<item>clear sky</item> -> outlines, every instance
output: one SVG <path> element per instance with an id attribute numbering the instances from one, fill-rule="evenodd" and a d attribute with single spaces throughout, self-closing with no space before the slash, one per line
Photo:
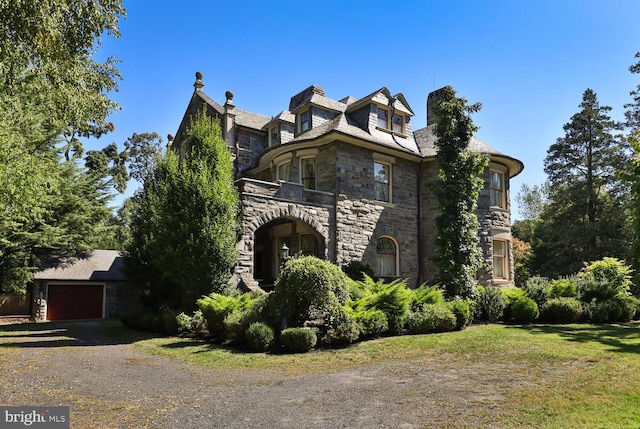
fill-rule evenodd
<path id="1" fill-rule="evenodd" d="M 386 85 L 392 93 L 402 92 L 415 113 L 412 123 L 414 131 L 426 125 L 426 96 L 433 90 L 449 84 L 471 103 L 482 102 L 483 110 L 474 116 L 479 138 L 497 150 L 524 161 L 525 170 L 512 181 L 512 200 L 522 184 L 534 185 L 544 182 L 543 162 L 548 147 L 564 134 L 562 127 L 578 109 L 583 92 L 589 87 L 597 93 L 601 104 L 613 107 L 612 118 L 623 119 L 623 105 L 631 100 L 629 93 L 640 81 L 640 77 L 627 71 L 640 47 L 640 0 L 535 0 L 360 1 L 338 0 L 308 1 L 206 1 L 124 0 L 128 18 L 120 23 L 121 36 L 117 41 L 105 35 L 97 58 L 113 55 L 122 61 L 119 66 L 123 79 L 113 97 L 123 108 L 111 118 L 117 130 L 88 145 L 98 149 L 113 141 L 121 145 L 133 132 L 157 132 L 166 140 L 167 133 L 175 134 L 193 91 L 196 70 L 203 72 L 204 91 L 222 105 L 226 89 L 234 91 L 236 108 L 272 116 L 288 108 L 290 97 L 312 84 L 324 87 L 326 96 L 337 100 L 349 95 L 358 99 Z M 138 186 L 132 182 L 128 195 Z"/>

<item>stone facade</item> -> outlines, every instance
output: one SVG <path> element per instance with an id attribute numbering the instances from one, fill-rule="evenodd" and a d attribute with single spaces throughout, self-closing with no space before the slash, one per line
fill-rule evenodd
<path id="1" fill-rule="evenodd" d="M 356 260 L 369 264 L 385 277 L 408 279 L 411 286 L 432 280 L 437 273 L 431 261 L 435 251 L 437 204 L 432 187 L 438 173 L 435 157 L 433 123 L 437 118 L 430 116 L 426 127 L 414 132 L 411 123 L 412 111 L 402 94 L 392 95 L 385 87 L 361 99 L 346 96 L 338 101 L 326 98 L 322 87 L 312 86 L 293 96 L 288 110 L 272 118 L 236 109 L 231 91 L 227 91 L 225 105 L 221 106 L 203 93 L 201 78 L 187 111 L 192 112 L 195 104 L 203 100 L 211 106 L 214 117 L 220 119 L 229 148 L 235 155 L 237 182 L 241 198 L 243 226 L 238 248 L 239 254 L 234 279 L 251 283 L 250 277 L 267 286 L 273 282 L 281 265 L 280 252 L 285 248 L 295 253 L 313 254 L 340 265 Z M 479 236 L 487 268 L 478 274 L 478 281 L 485 284 L 508 284 L 513 282 L 513 249 L 511 245 L 509 179 L 523 170 L 521 162 L 498 152 L 474 138 L 469 149 L 490 155 L 491 163 L 483 177 L 487 186 L 481 193 L 478 203 Z M 437 91 L 429 95 L 429 112 L 439 96 Z M 181 137 L 178 133 L 174 145 L 181 150 Z"/>

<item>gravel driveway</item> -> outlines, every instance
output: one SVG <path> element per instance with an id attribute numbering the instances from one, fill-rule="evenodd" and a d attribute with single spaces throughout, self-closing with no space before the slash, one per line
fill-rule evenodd
<path id="1" fill-rule="evenodd" d="M 15 330 L 16 335 L 3 338 L 0 344 L 0 401 L 1 405 L 70 406 L 72 428 L 346 428 L 421 428 L 494 427 L 491 423 L 514 380 L 504 380 L 504 371 L 479 366 L 463 370 L 429 358 L 367 366 L 331 373 L 296 376 L 274 375 L 252 370 L 222 372 L 207 370 L 137 351 L 132 345 L 119 343 L 101 334 L 100 322 L 83 322 L 0 326 L 0 330 Z"/>

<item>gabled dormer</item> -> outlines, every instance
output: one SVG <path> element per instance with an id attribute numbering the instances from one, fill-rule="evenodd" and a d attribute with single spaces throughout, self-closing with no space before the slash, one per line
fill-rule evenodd
<path id="1" fill-rule="evenodd" d="M 289 111 L 295 116 L 295 137 L 332 120 L 339 114 L 345 111 L 346 104 L 325 97 L 323 88 L 318 86 L 313 85 L 292 97 L 290 101 Z"/>
<path id="2" fill-rule="evenodd" d="M 410 118 L 415 115 L 401 92 L 393 96 L 386 87 L 384 87 L 353 103 L 349 104 L 347 111 L 356 122 L 363 128 L 373 135 L 379 132 L 390 133 L 398 136 L 405 137 L 411 134 Z"/>
<path id="3" fill-rule="evenodd" d="M 286 144 L 294 138 L 295 128 L 295 115 L 288 111 L 283 111 L 265 125 L 264 130 L 267 134 L 267 141 L 269 147 L 282 144 Z"/>

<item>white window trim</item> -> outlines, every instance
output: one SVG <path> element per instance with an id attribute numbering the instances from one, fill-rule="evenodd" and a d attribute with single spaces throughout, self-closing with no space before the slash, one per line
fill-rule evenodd
<path id="1" fill-rule="evenodd" d="M 510 261 L 509 257 L 510 255 L 510 241 L 505 238 L 499 236 L 503 234 L 499 234 L 499 235 L 492 237 L 491 249 L 492 255 L 492 276 L 493 280 L 502 281 L 507 281 L 511 280 L 511 276 Z M 502 258 L 502 266 L 505 277 L 495 277 L 495 264 L 494 243 L 499 242 L 504 243 L 504 249 L 505 253 Z"/>
<path id="2" fill-rule="evenodd" d="M 299 183 L 300 183 L 304 185 L 303 178 L 303 170 L 302 166 L 304 160 L 313 159 L 314 161 L 314 185 L 313 189 L 309 188 L 305 188 L 305 189 L 316 190 L 317 188 L 317 157 L 314 155 L 307 155 L 303 156 L 299 156 L 299 164 L 298 168 L 299 174 Z"/>
<path id="3" fill-rule="evenodd" d="M 292 159 L 293 158 L 292 153 L 288 153 L 280 155 L 273 160 L 273 163 L 275 167 L 275 175 L 276 181 L 281 180 L 279 176 L 279 170 L 282 165 L 289 163 L 291 163 Z"/>
<path id="4" fill-rule="evenodd" d="M 488 184 L 489 193 L 491 193 L 491 173 L 497 173 L 501 175 L 501 194 L 501 200 L 498 205 L 491 204 L 490 200 L 490 206 L 496 208 L 505 209 L 507 208 L 506 197 L 507 171 L 506 167 L 495 164 L 490 164 L 489 169 L 489 186 Z"/>
<path id="5" fill-rule="evenodd" d="M 394 158 L 379 154 L 374 154 L 374 173 L 373 177 L 374 193 L 374 200 L 384 203 L 393 204 L 393 162 L 389 162 L 391 160 L 395 162 Z M 377 183 L 375 177 L 375 164 L 379 164 L 388 166 L 389 173 L 388 176 L 388 187 L 389 193 L 387 201 L 383 200 L 379 200 L 375 198 L 375 184 Z"/>
<path id="6" fill-rule="evenodd" d="M 406 128 L 406 115 L 395 110 L 391 109 L 387 106 L 377 105 L 376 103 L 376 109 L 375 113 L 376 117 L 376 128 L 380 130 L 392 133 L 401 136 L 405 136 Z M 379 119 L 378 112 L 380 110 L 386 111 L 387 115 L 386 123 L 385 127 L 381 127 L 379 123 Z M 401 121 L 401 130 L 397 131 L 393 130 L 393 115 L 400 117 Z"/>
<path id="7" fill-rule="evenodd" d="M 272 136 L 273 135 L 273 131 L 276 130 L 276 134 L 278 135 L 278 140 L 279 138 L 279 126 L 277 125 L 274 126 L 268 129 L 268 132 L 269 146 L 272 146 L 277 144 L 276 140 L 275 142 Z"/>
<path id="8" fill-rule="evenodd" d="M 297 127 L 298 133 L 302 133 L 308 131 L 313 128 L 312 127 L 312 119 L 311 110 L 312 109 L 308 108 L 307 109 L 300 112 L 297 116 L 298 120 L 297 123 Z M 302 127 L 302 115 L 305 113 L 309 114 L 308 115 L 308 128 L 304 129 Z"/>

